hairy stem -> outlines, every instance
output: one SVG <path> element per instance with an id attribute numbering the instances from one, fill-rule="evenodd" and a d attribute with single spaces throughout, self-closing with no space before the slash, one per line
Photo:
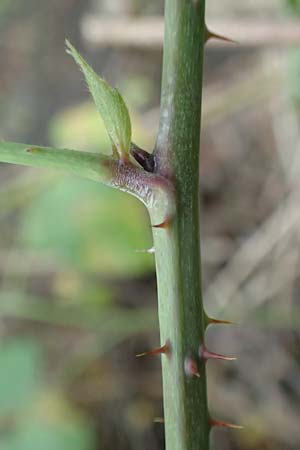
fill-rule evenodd
<path id="1" fill-rule="evenodd" d="M 199 146 L 201 107 L 203 49 L 205 31 L 204 18 L 205 0 L 165 0 L 165 33 L 160 127 L 154 154 L 156 172 L 170 179 L 175 186 L 176 210 L 168 228 L 154 230 L 158 287 L 160 332 L 162 345 L 169 339 L 171 348 L 170 355 L 162 357 L 165 432 L 167 450 L 209 450 L 209 419 L 207 407 L 206 380 L 204 364 L 200 362 L 197 356 L 199 346 L 204 340 L 205 325 L 201 291 L 201 270 L 199 224 Z M 187 371 L 186 361 L 195 363 L 199 374 Z"/>
<path id="2" fill-rule="evenodd" d="M 131 194 L 138 198 L 146 205 L 148 209 L 156 218 L 156 220 L 161 220 L 167 215 L 172 213 L 174 201 L 173 200 L 173 189 L 171 183 L 166 179 L 159 175 L 147 172 L 135 166 L 129 162 L 125 163 L 96 153 L 91 153 L 65 149 L 59 149 L 44 147 L 31 146 L 23 144 L 2 141 L 0 144 L 0 162 L 18 164 L 34 167 L 59 169 L 71 173 L 93 180 L 118 189 Z"/>

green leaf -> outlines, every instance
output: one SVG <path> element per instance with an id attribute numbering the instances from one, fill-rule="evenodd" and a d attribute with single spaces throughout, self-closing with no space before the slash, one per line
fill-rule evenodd
<path id="1" fill-rule="evenodd" d="M 117 89 L 113 88 L 95 73 L 94 71 L 87 63 L 70 43 L 69 41 L 66 41 L 67 49 L 67 53 L 71 55 L 82 70 L 95 103 L 104 123 L 112 144 L 117 150 L 121 158 L 122 159 L 126 159 L 129 152 L 131 141 L 131 123 L 127 107 L 122 97 Z"/>

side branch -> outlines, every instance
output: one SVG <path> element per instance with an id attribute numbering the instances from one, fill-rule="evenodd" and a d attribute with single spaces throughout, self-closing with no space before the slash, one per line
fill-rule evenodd
<path id="1" fill-rule="evenodd" d="M 151 215 L 156 220 L 163 219 L 171 214 L 174 206 L 173 193 L 173 189 L 171 183 L 163 177 L 158 175 L 147 172 L 137 167 L 129 162 L 123 162 L 100 154 L 64 149 L 58 149 L 46 147 L 29 146 L 24 144 L 9 142 L 0 142 L 0 162 L 6 163 L 19 164 L 27 166 L 45 168 L 51 168 L 65 171 L 95 181 L 102 183 L 133 195 L 143 202 L 148 209 Z"/>

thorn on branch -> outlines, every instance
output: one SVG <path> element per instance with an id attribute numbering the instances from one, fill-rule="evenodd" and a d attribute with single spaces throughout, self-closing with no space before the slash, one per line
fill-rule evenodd
<path id="1" fill-rule="evenodd" d="M 238 44 L 238 42 L 236 41 L 219 34 L 213 32 L 208 29 L 206 25 L 205 28 L 205 39 L 204 37 L 205 43 L 212 39 L 215 39 L 221 41 L 228 42 L 234 44 Z"/>
<path id="2" fill-rule="evenodd" d="M 228 423 L 226 422 L 213 419 L 210 419 L 209 421 L 210 427 L 221 427 L 233 429 L 243 429 L 244 427 L 239 425 Z"/>
<path id="3" fill-rule="evenodd" d="M 155 253 L 155 249 L 156 248 L 152 247 L 148 249 L 139 249 L 135 250 L 135 253 L 144 253 L 153 254 Z"/>
<path id="4" fill-rule="evenodd" d="M 156 225 L 152 225 L 152 228 L 163 229 L 169 229 L 171 224 L 171 219 L 172 218 L 168 217 L 161 223 Z"/>
<path id="5" fill-rule="evenodd" d="M 153 422 L 156 423 L 164 424 L 164 418 L 162 417 L 157 417 L 153 419 Z"/>
<path id="6" fill-rule="evenodd" d="M 136 355 L 136 357 L 140 357 L 156 355 L 165 354 L 168 356 L 170 355 L 170 351 L 171 349 L 169 340 L 167 340 L 165 344 L 162 346 L 151 350 L 146 352 L 141 353 Z"/>
<path id="7" fill-rule="evenodd" d="M 219 325 L 237 325 L 236 323 L 231 321 L 225 320 L 221 320 L 209 317 L 210 316 L 206 316 L 206 321 L 207 325 L 214 325 L 212 324 Z"/>
<path id="8" fill-rule="evenodd" d="M 205 345 L 200 345 L 199 348 L 198 355 L 199 353 L 199 358 L 205 361 L 212 359 L 218 360 L 233 361 L 237 359 L 238 358 L 233 357 L 229 357 L 216 353 L 212 352 L 207 349 Z"/>

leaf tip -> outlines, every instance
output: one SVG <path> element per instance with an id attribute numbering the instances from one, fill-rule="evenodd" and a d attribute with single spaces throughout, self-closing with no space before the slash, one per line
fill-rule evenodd
<path id="1" fill-rule="evenodd" d="M 68 39 L 66 37 L 65 42 L 65 49 L 67 54 L 72 55 L 72 50 L 73 52 L 74 48 Z"/>

